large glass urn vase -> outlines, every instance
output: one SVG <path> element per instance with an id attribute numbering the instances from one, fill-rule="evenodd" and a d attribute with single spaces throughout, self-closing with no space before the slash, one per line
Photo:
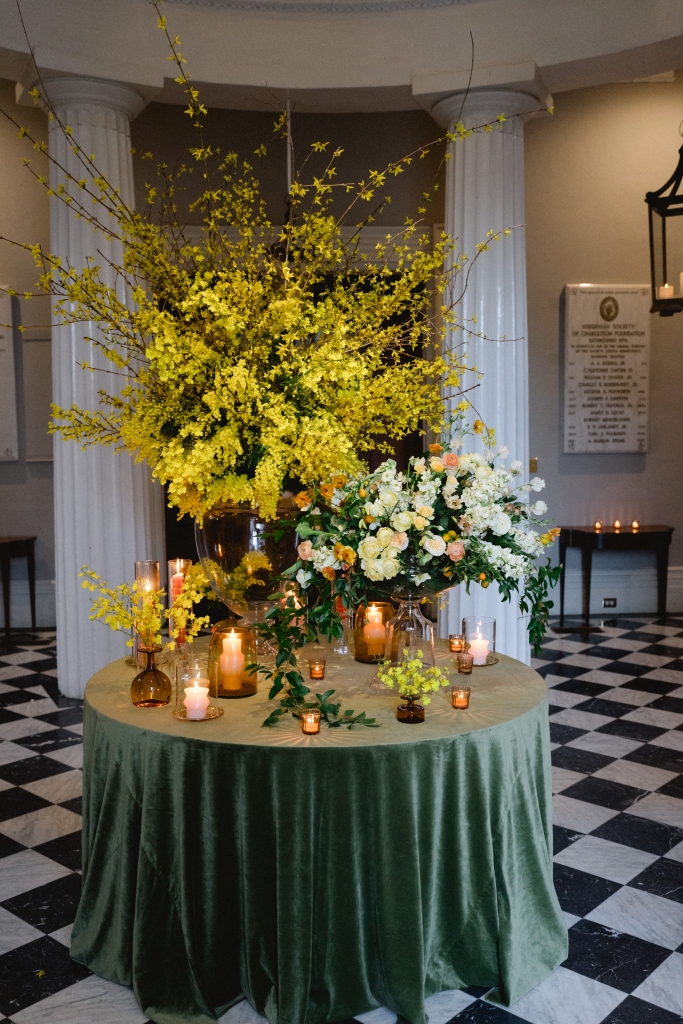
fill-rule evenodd
<path id="1" fill-rule="evenodd" d="M 287 521 L 295 512 L 294 500 L 284 495 L 278 506 L 278 520 L 268 521 L 261 518 L 258 509 L 230 504 L 219 505 L 205 515 L 202 526 L 195 524 L 195 536 L 198 553 L 206 575 L 215 594 L 240 621 L 239 625 L 249 627 L 255 635 L 257 653 L 262 656 L 273 652 L 259 635 L 258 627 L 272 606 L 270 595 L 280 589 L 281 584 L 276 578 L 297 559 L 295 530 L 287 527 Z"/>

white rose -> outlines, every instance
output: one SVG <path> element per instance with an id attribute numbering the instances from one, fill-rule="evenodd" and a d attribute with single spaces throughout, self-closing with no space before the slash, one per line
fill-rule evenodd
<path id="1" fill-rule="evenodd" d="M 491 524 L 491 531 L 500 537 L 506 534 L 510 531 L 512 525 L 510 517 L 503 511 L 501 509 L 495 516 Z"/>
<path id="2" fill-rule="evenodd" d="M 402 570 L 399 562 L 396 558 L 388 557 L 383 559 L 382 560 L 382 569 L 385 579 L 389 579 L 393 578 Z"/>
<path id="3" fill-rule="evenodd" d="M 498 456 L 505 460 L 509 454 L 509 450 L 507 446 L 499 446 L 497 450 Z"/>
<path id="4" fill-rule="evenodd" d="M 376 517 L 383 516 L 385 509 L 381 502 L 377 501 L 372 502 L 365 502 L 364 509 L 366 514 Z"/>
<path id="5" fill-rule="evenodd" d="M 398 500 L 398 496 L 396 492 L 389 488 L 382 488 L 379 492 L 378 499 L 387 509 L 393 509 Z"/>
<path id="6" fill-rule="evenodd" d="M 394 514 L 391 518 L 391 523 L 397 531 L 406 531 L 413 525 L 413 515 L 408 511 L 402 511 Z"/>
<path id="7" fill-rule="evenodd" d="M 310 574 L 302 568 L 297 572 L 296 577 L 297 582 L 305 589 L 310 578 L 311 578 Z"/>
<path id="8" fill-rule="evenodd" d="M 532 510 L 533 514 L 538 515 L 544 515 L 547 511 L 547 505 L 543 500 L 539 500 L 532 506 Z"/>
<path id="9" fill-rule="evenodd" d="M 490 466 L 485 465 L 476 467 L 478 468 L 475 471 L 475 475 L 477 479 L 482 480 L 486 480 L 491 474 Z"/>
<path id="10" fill-rule="evenodd" d="M 530 485 L 531 489 L 537 492 L 541 490 L 545 487 L 545 481 L 539 477 L 535 477 L 530 480 Z"/>
<path id="11" fill-rule="evenodd" d="M 427 536 L 423 538 L 422 545 L 431 555 L 438 556 L 442 555 L 446 549 L 446 544 L 442 537 L 438 536 L 431 537 Z"/>
<path id="12" fill-rule="evenodd" d="M 387 527 L 382 527 L 377 534 L 377 540 L 382 548 L 386 548 L 391 542 L 393 538 L 394 532 L 393 530 Z"/>
<path id="13" fill-rule="evenodd" d="M 372 536 L 367 536 L 362 540 L 358 546 L 358 552 L 361 558 L 362 559 L 369 560 L 378 556 L 381 550 L 381 546 L 376 538 Z"/>
<path id="14" fill-rule="evenodd" d="M 510 472 L 516 475 L 521 472 L 522 468 L 522 462 L 518 460 L 514 460 L 510 465 Z"/>
<path id="15" fill-rule="evenodd" d="M 384 574 L 383 565 L 385 560 L 378 558 L 376 559 L 372 559 L 365 562 L 364 573 L 370 580 L 379 581 L 385 579 Z"/>

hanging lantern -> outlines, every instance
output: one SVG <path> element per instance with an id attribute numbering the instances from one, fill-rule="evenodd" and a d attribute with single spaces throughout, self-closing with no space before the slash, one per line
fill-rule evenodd
<path id="1" fill-rule="evenodd" d="M 670 316 L 683 310 L 683 193 L 679 192 L 683 176 L 683 145 L 679 151 L 679 162 L 672 176 L 659 190 L 647 193 L 645 199 L 648 206 L 652 297 L 651 313 L 658 312 L 660 316 Z"/>

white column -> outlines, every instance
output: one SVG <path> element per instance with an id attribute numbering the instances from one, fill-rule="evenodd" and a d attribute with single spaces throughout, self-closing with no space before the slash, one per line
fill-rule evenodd
<path id="1" fill-rule="evenodd" d="M 84 451 L 74 442 L 54 437 L 57 646 L 60 691 L 71 697 L 82 696 L 86 682 L 101 666 L 126 654 L 125 637 L 88 618 L 90 599 L 77 574 L 85 563 L 114 586 L 133 579 L 135 559 L 163 559 L 163 490 L 152 479 L 147 465 L 135 464 L 130 455 L 99 445 Z M 73 134 L 87 154 L 94 154 L 98 170 L 117 188 L 126 204 L 134 204 L 130 132 L 130 121 L 146 103 L 132 88 L 114 82 L 69 78 L 50 79 L 45 87 L 61 121 L 73 128 Z M 82 371 L 78 364 L 84 361 L 110 370 L 115 368 L 84 337 L 96 333 L 93 323 L 52 327 L 53 402 L 67 408 L 74 404 L 87 409 L 97 409 L 99 389 L 116 390 L 121 383 L 115 375 Z M 100 268 L 101 277 L 125 293 L 104 260 L 120 265 L 122 258 L 120 242 L 108 241 L 54 197 L 51 201 L 51 251 L 73 266 L 81 268 L 89 256 Z M 62 131 L 53 120 L 49 130 L 49 154 L 79 179 L 86 176 Z M 51 184 L 54 188 L 65 176 L 51 165 Z"/>
<path id="2" fill-rule="evenodd" d="M 484 373 L 478 387 L 468 395 L 486 426 L 495 428 L 497 443 L 509 447 L 509 460 L 521 460 L 525 474 L 528 467 L 528 386 L 526 276 L 525 270 L 523 125 L 527 112 L 540 106 L 538 100 L 529 94 L 504 90 L 482 90 L 468 95 L 462 115 L 463 94 L 442 99 L 431 113 L 442 126 L 451 127 L 459 118 L 470 128 L 493 121 L 502 113 L 510 118 L 501 130 L 475 132 L 472 137 L 450 144 L 451 157 L 447 166 L 445 228 L 456 239 L 458 252 L 474 260 L 477 243 L 487 241 L 487 231 L 514 228 L 512 235 L 492 244 L 474 263 L 459 314 L 468 327 L 492 340 L 475 339 L 463 331 L 451 332 L 448 344 L 462 347 L 469 364 Z M 448 605 L 441 613 L 441 635 L 459 631 L 463 615 L 481 614 L 497 618 L 497 649 L 528 664 L 530 658 L 527 631 L 516 601 L 503 603 L 494 584 L 486 590 L 473 583 L 468 597 L 463 584 L 448 595 Z M 466 374 L 465 387 L 478 383 L 474 374 Z"/>

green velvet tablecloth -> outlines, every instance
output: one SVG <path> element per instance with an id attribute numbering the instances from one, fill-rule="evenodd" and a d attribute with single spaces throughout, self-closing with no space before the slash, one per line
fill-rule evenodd
<path id="1" fill-rule="evenodd" d="M 366 692 L 375 669 L 329 653 L 326 686 L 336 687 L 346 707 L 378 716 L 381 729 L 324 730 L 306 738 L 290 716 L 273 729 L 260 728 L 270 706 L 264 683 L 253 698 L 220 701 L 226 714 L 216 721 L 190 724 L 173 720 L 170 709 L 137 709 L 129 701 L 133 671 L 120 660 L 97 673 L 87 685 L 84 728 L 83 894 L 72 936 L 71 955 L 104 978 L 133 987 L 144 1013 L 157 1024 L 209 1024 L 243 996 L 273 1024 L 329 1024 L 386 1005 L 412 1024 L 425 1024 L 424 998 L 439 991 L 474 985 L 495 987 L 498 1001 L 510 1005 L 566 957 L 566 930 L 552 884 L 549 738 L 545 684 L 532 670 L 509 658 L 473 672 L 471 709 L 455 712 L 445 691 L 435 696 L 423 725 L 407 726 L 395 721 L 395 696 Z"/>

